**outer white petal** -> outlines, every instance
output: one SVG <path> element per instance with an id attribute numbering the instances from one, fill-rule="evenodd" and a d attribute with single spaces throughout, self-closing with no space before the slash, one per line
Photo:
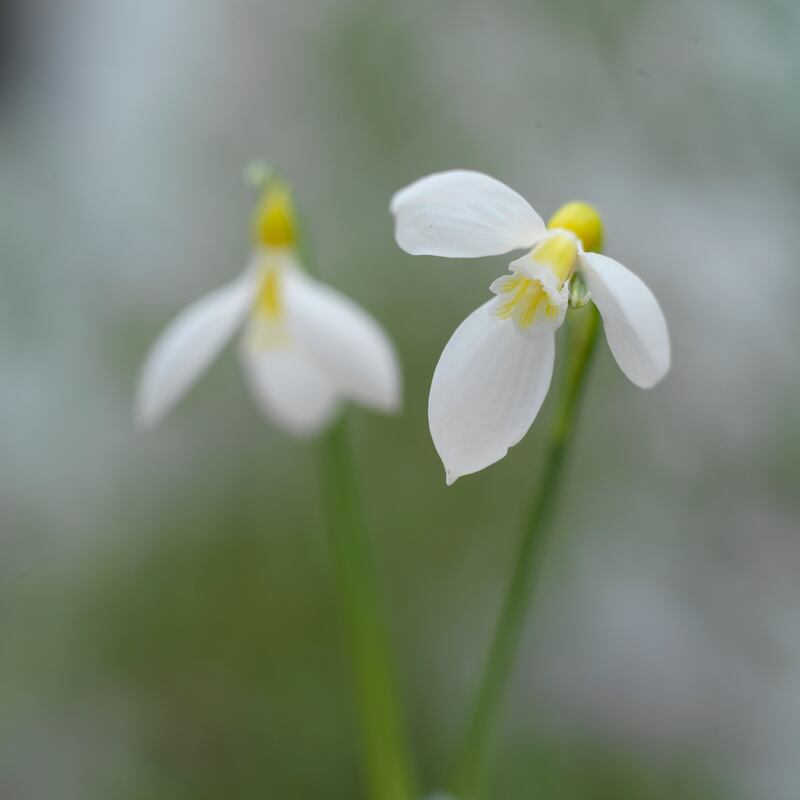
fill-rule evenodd
<path id="1" fill-rule="evenodd" d="M 389 208 L 396 218 L 395 235 L 398 245 L 409 254 L 451 257 L 474 257 L 494 255 L 532 246 L 545 234 L 545 223 L 523 197 L 500 181 L 478 172 L 462 170 L 454 170 L 430 175 L 411 184 L 394 195 Z"/>
<path id="2" fill-rule="evenodd" d="M 521 336 L 510 320 L 496 320 L 489 312 L 490 300 L 465 319 L 448 342 L 434 372 L 429 401 L 429 422 L 434 444 L 445 466 L 447 483 L 451 484 L 460 476 L 478 471 L 503 458 L 509 448 L 519 442 L 533 422 L 543 402 L 551 381 L 554 359 L 554 333 L 543 326 L 535 338 Z"/>
<path id="3" fill-rule="evenodd" d="M 245 360 L 248 383 L 259 407 L 266 416 L 289 433 L 301 437 L 310 437 L 324 429 L 336 413 L 338 407 L 335 389 L 315 365 L 307 360 L 295 350 L 270 350 L 260 357 Z"/>
<path id="4" fill-rule="evenodd" d="M 286 275 L 286 288 L 287 322 L 291 337 L 320 367 L 342 396 L 385 412 L 393 412 L 399 409 L 401 400 L 401 378 L 399 364 L 391 342 L 382 327 L 364 310 L 349 298 L 324 284 L 297 271 Z"/>
<path id="5" fill-rule="evenodd" d="M 257 286 L 249 271 L 236 280 L 214 291 L 188 306 L 174 318 L 160 335 L 147 355 L 139 380 L 135 410 L 136 423 L 145 428 L 153 427 L 185 393 L 209 365 L 243 321 L 253 301 Z"/>
<path id="6" fill-rule="evenodd" d="M 239 346 L 239 354 L 246 379 L 255 400 L 262 413 L 282 428 L 295 436 L 311 436 L 324 428 L 336 412 L 337 404 L 336 388 L 319 365 L 285 332 L 276 334 L 274 323 L 254 315 Z"/>
<path id="7" fill-rule="evenodd" d="M 593 300 L 601 313 L 609 346 L 618 364 L 626 376 L 636 385 L 642 388 L 650 388 L 664 377 L 670 366 L 670 343 L 666 320 L 654 295 L 641 279 L 621 264 L 608 257 L 594 253 L 581 254 L 580 268 Z"/>

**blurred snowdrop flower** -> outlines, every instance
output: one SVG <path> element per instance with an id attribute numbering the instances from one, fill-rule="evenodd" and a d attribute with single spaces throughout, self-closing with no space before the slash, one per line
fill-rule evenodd
<path id="1" fill-rule="evenodd" d="M 162 419 L 206 369 L 238 329 L 244 328 L 238 353 L 252 394 L 263 413 L 286 431 L 299 436 L 316 434 L 331 420 L 342 400 L 350 400 L 387 413 L 396 411 L 400 404 L 401 383 L 399 366 L 391 343 L 381 326 L 356 303 L 302 271 L 297 254 L 296 222 L 290 194 L 285 185 L 274 179 L 269 181 L 253 218 L 254 248 L 248 265 L 241 276 L 188 306 L 166 327 L 149 352 L 141 374 L 136 405 L 136 419 L 141 426 L 149 429 Z"/>
<path id="2" fill-rule="evenodd" d="M 429 400 L 429 422 L 434 444 L 445 466 L 447 484 L 499 461 L 524 436 L 538 413 L 550 385 L 554 361 L 554 333 L 563 323 L 569 305 L 578 306 L 591 297 L 601 315 L 610 349 L 624 374 L 637 386 L 650 389 L 667 373 L 670 362 L 670 346 L 666 322 L 655 296 L 639 278 L 621 264 L 598 253 L 602 243 L 602 223 L 596 210 L 584 203 L 569 203 L 558 210 L 547 225 L 523 197 L 496 179 L 477 172 L 457 170 L 426 176 L 396 193 L 389 208 L 395 217 L 395 236 L 400 248 L 411 254 L 456 258 L 490 256 L 525 248 L 528 252 L 509 264 L 509 273 L 498 278 L 488 287 L 495 296 L 473 312 L 458 327 L 444 349 L 434 373 Z"/>

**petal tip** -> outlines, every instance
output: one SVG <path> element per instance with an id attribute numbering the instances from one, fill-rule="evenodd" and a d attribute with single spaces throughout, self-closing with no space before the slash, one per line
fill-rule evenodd
<path id="1" fill-rule="evenodd" d="M 155 419 L 138 410 L 134 412 L 133 419 L 133 425 L 135 430 L 142 433 L 145 433 L 151 430 L 155 427 Z"/>
<path id="2" fill-rule="evenodd" d="M 670 363 L 667 363 L 666 365 L 656 376 L 650 377 L 647 380 L 635 382 L 638 387 L 645 390 L 649 390 L 654 388 L 658 385 L 665 379 L 669 372 L 671 367 Z"/>
<path id="3" fill-rule="evenodd" d="M 135 411 L 133 420 L 134 426 L 136 430 L 142 433 L 147 433 L 152 431 L 162 422 L 163 418 L 166 414 L 166 411 L 159 411 L 155 409 L 142 408 Z"/>
<path id="4" fill-rule="evenodd" d="M 636 370 L 630 369 L 623 369 L 624 373 L 632 383 L 639 388 L 645 390 L 649 390 L 654 388 L 664 380 L 671 370 L 671 351 L 669 342 L 665 331 L 665 342 L 661 354 L 645 369 Z"/>
<path id="5" fill-rule="evenodd" d="M 382 410 L 387 414 L 393 416 L 397 416 L 401 414 L 403 410 L 403 396 L 400 384 L 399 371 L 399 367 L 394 378 L 393 385 L 391 389 L 385 397 Z"/>
<path id="6" fill-rule="evenodd" d="M 389 416 L 395 417 L 400 416 L 403 410 L 403 406 L 402 402 L 399 398 L 384 406 L 383 413 Z"/>
<path id="7" fill-rule="evenodd" d="M 151 430 L 155 427 L 161 416 L 151 401 L 149 401 L 144 392 L 140 389 L 134 405 L 133 414 L 133 423 L 134 427 L 137 431 L 144 432 Z"/>
<path id="8" fill-rule="evenodd" d="M 404 190 L 401 189 L 393 194 L 390 200 L 388 208 L 390 214 L 395 215 L 398 207 L 399 199 L 398 199 Z"/>

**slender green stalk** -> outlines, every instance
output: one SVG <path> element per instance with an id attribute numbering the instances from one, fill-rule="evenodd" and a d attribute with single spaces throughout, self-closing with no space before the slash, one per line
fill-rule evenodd
<path id="1" fill-rule="evenodd" d="M 351 646 L 362 738 L 370 797 L 374 800 L 411 800 L 415 795 L 411 762 L 389 654 L 389 646 L 372 558 L 360 509 L 355 470 L 348 444 L 345 420 L 340 420 L 319 442 L 319 478 L 335 573 Z"/>
<path id="2" fill-rule="evenodd" d="M 553 513 L 581 399 L 599 330 L 599 315 L 593 303 L 582 315 L 579 328 L 573 334 L 559 406 L 549 435 L 543 473 L 528 517 L 522 532 L 517 556 L 483 674 L 477 697 L 455 765 L 449 790 L 461 800 L 477 800 L 484 794 L 488 759 L 493 729 L 516 652 L 531 598 L 545 541 L 545 533 Z"/>

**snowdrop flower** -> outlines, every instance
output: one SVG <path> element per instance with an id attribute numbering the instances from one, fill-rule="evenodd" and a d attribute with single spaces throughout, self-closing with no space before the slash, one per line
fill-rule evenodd
<path id="1" fill-rule="evenodd" d="M 141 374 L 136 405 L 136 419 L 142 427 L 152 428 L 190 388 L 240 327 L 245 329 L 238 349 L 242 367 L 256 403 L 267 417 L 292 434 L 312 435 L 328 424 L 342 400 L 351 400 L 386 413 L 396 411 L 400 404 L 400 373 L 395 353 L 386 333 L 373 318 L 351 300 L 303 272 L 296 253 L 296 223 L 289 190 L 274 179 L 268 185 L 253 217 L 253 253 L 243 275 L 188 306 L 168 325 L 149 352 Z"/>
<path id="2" fill-rule="evenodd" d="M 650 389 L 667 373 L 670 362 L 670 346 L 666 322 L 654 295 L 640 279 L 621 264 L 596 252 L 602 246 L 602 224 L 597 211 L 585 203 L 569 203 L 556 212 L 547 226 L 525 199 L 498 180 L 477 172 L 457 170 L 426 176 L 396 193 L 389 208 L 395 217 L 395 236 L 400 248 L 411 254 L 457 258 L 490 256 L 521 249 L 528 251 L 509 264 L 509 273 L 498 278 L 488 287 L 495 296 L 473 312 L 459 326 L 444 349 L 433 376 L 429 402 L 429 422 L 434 444 L 445 466 L 447 483 L 496 463 L 524 436 L 538 413 L 550 385 L 554 361 L 554 333 L 562 325 L 569 305 L 580 305 L 590 296 L 600 312 L 610 349 L 624 374 L 637 386 Z"/>

